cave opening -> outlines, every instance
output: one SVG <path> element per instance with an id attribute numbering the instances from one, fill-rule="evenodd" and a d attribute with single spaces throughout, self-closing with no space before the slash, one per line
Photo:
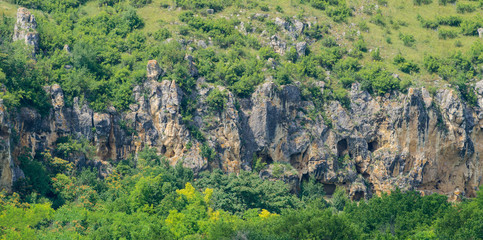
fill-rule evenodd
<path id="1" fill-rule="evenodd" d="M 378 148 L 378 142 L 379 141 L 376 140 L 368 142 L 368 150 L 371 152 L 373 152 L 377 150 Z"/>
<path id="2" fill-rule="evenodd" d="M 358 191 L 354 193 L 352 197 L 352 200 L 355 201 L 360 201 L 362 198 L 363 200 L 365 195 L 363 191 Z"/>
<path id="3" fill-rule="evenodd" d="M 336 189 L 336 185 L 335 184 L 325 183 L 324 185 L 323 183 L 323 188 L 326 195 L 330 196 L 334 193 Z"/>
<path id="4" fill-rule="evenodd" d="M 337 145 L 337 149 L 338 157 L 342 157 L 348 154 L 348 144 L 346 139 L 341 139 L 343 140 L 338 141 Z"/>
<path id="5" fill-rule="evenodd" d="M 301 182 L 302 180 L 302 182 L 306 182 L 309 181 L 310 177 L 308 173 L 303 173 L 305 174 L 302 174 Z"/>
<path id="6" fill-rule="evenodd" d="M 273 164 L 273 160 L 270 156 L 270 155 L 265 152 L 257 152 L 253 154 L 252 167 L 253 168 L 262 167 L 260 166 L 263 166 L 258 164 L 269 165 Z"/>

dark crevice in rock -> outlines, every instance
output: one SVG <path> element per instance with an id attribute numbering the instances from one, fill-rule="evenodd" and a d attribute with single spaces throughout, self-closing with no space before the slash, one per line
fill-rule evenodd
<path id="1" fill-rule="evenodd" d="M 344 139 L 340 140 L 337 144 L 337 151 L 338 157 L 342 157 L 346 155 L 347 153 L 348 155 L 348 144 L 346 139 Z"/>
<path id="2" fill-rule="evenodd" d="M 323 185 L 324 191 L 326 195 L 330 196 L 334 193 L 336 189 L 336 185 L 334 184 L 328 183 L 324 183 Z"/>
<path id="3" fill-rule="evenodd" d="M 364 199 L 365 195 L 363 191 L 358 191 L 356 192 L 355 192 L 351 198 L 354 201 L 361 201 L 359 200 Z"/>
<path id="4" fill-rule="evenodd" d="M 378 141 L 376 140 L 374 140 L 368 143 L 368 151 L 373 152 L 377 150 L 378 148 Z"/>

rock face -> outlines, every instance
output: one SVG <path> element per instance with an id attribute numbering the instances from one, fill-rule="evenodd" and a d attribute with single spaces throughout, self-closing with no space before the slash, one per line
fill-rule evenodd
<path id="1" fill-rule="evenodd" d="M 150 80 L 156 80 L 160 77 L 158 76 L 162 76 L 164 72 L 161 68 L 156 60 L 150 60 L 147 65 L 147 78 Z"/>
<path id="2" fill-rule="evenodd" d="M 482 161 L 479 156 L 483 151 L 483 81 L 476 84 L 479 106 L 472 107 L 463 102 L 455 91 L 450 89 L 440 89 L 432 97 L 425 88 L 410 88 L 407 94 L 395 92 L 382 97 L 375 97 L 360 89 L 359 84 L 353 84 L 350 94 L 351 102 L 350 109 L 346 109 L 337 101 L 328 102 L 319 112 L 312 102 L 303 100 L 300 88 L 295 85 L 277 86 L 269 81 L 260 85 L 249 98 L 238 99 L 226 89 L 209 85 L 200 77 L 192 94 L 187 96 L 172 80 L 156 81 L 162 72 L 156 61 L 149 61 L 147 80 L 133 89 L 135 102 L 125 114 L 110 109 L 103 113 L 94 113 L 87 104 L 75 99 L 72 106 L 65 106 L 62 89 L 56 84 L 47 89 L 51 97 L 53 106 L 49 114 L 43 116 L 32 109 L 25 108 L 18 111 L 6 111 L 0 107 L 0 187 L 9 189 L 16 178 L 22 175 L 16 158 L 26 146 L 32 156 L 48 149 L 54 149 L 60 138 L 70 136 L 76 139 L 84 139 L 95 146 L 94 157 L 78 154 L 67 159 L 79 165 L 95 165 L 102 176 L 109 174 L 111 163 L 138 154 L 145 146 L 154 148 L 169 159 L 172 164 L 182 161 L 184 165 L 197 171 L 213 168 L 220 168 L 226 172 L 237 172 L 241 170 L 251 170 L 255 158 L 270 164 L 267 168 L 261 171 L 261 176 L 271 178 L 274 164 L 284 164 L 292 167 L 284 175 L 285 180 L 295 183 L 312 175 L 325 185 L 326 194 L 331 195 L 337 185 L 347 187 L 352 199 L 362 199 L 398 188 L 418 190 L 428 194 L 435 192 L 451 195 L 456 199 L 461 196 L 474 196 L 483 175 Z M 209 108 L 206 103 L 207 95 L 216 88 L 227 93 L 226 104 L 223 110 L 217 112 Z M 185 98 L 198 99 L 191 121 L 184 120 L 181 113 L 182 103 Z M 204 137 L 203 141 L 198 140 L 189 129 L 197 129 Z M 208 148 L 216 150 L 216 157 L 208 156 L 202 152 Z M 317 84 L 323 91 L 324 83 Z"/>
<path id="3" fill-rule="evenodd" d="M 296 44 L 296 50 L 299 57 L 305 56 L 306 54 L 307 46 L 307 42 L 300 42 Z"/>
<path id="4" fill-rule="evenodd" d="M 6 116 L 5 109 L 2 102 L 0 105 L 0 189 L 5 189 L 10 190 L 13 183 L 14 176 L 14 167 L 11 155 L 10 139 L 11 131 L 6 121 Z"/>
<path id="5" fill-rule="evenodd" d="M 17 18 L 14 31 L 13 41 L 24 41 L 26 45 L 33 46 L 35 51 L 38 49 L 39 37 L 38 33 L 36 32 L 37 24 L 34 15 L 29 12 L 26 8 L 19 8 L 17 12 Z"/>
<path id="6" fill-rule="evenodd" d="M 279 55 L 284 55 L 287 47 L 287 43 L 279 38 L 277 35 L 273 35 L 270 39 L 271 39 L 270 43 L 269 43 L 272 48 L 273 48 L 275 52 L 281 54 Z"/>

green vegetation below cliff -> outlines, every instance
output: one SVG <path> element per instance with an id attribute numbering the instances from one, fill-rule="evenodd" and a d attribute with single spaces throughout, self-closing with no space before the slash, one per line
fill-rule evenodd
<path id="1" fill-rule="evenodd" d="M 6 239 L 479 239 L 483 237 L 483 192 L 479 192 L 477 198 L 452 204 L 448 202 L 446 196 L 436 194 L 425 196 L 413 191 L 402 193 L 398 190 L 386 195 L 359 202 L 349 200 L 344 190 L 338 189 L 327 199 L 324 194 L 324 186 L 309 180 L 303 183 L 298 194 L 291 194 L 289 185 L 279 181 L 261 180 L 257 174 L 248 172 L 226 175 L 219 171 L 203 172 L 194 178 L 192 171 L 179 165 L 171 167 L 165 159 L 158 157 L 152 148 L 140 152 L 136 167 L 133 158 L 120 162 L 110 176 L 103 180 L 97 178 L 96 173 L 88 169 L 73 170 L 71 165 L 44 155 L 44 164 L 39 165 L 37 161 L 26 158 L 24 163 L 33 171 L 27 172 L 25 180 L 17 185 L 17 193 L 7 196 L 0 194 L 0 236 Z M 42 184 L 40 179 L 45 179 L 46 183 Z"/>

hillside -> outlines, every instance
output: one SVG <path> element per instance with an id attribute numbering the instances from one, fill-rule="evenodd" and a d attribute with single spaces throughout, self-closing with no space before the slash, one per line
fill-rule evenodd
<path id="1" fill-rule="evenodd" d="M 8 0 L 0 2 L 0 190 L 0 238 L 13 239 L 477 239 L 483 238 L 482 164 L 483 142 L 483 1 L 443 0 L 263 0 Z"/>

